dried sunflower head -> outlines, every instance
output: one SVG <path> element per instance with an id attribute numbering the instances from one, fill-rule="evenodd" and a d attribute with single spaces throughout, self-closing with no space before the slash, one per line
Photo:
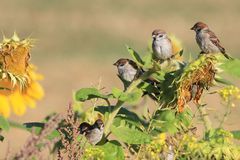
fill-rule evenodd
<path id="1" fill-rule="evenodd" d="M 211 86 L 215 76 L 216 71 L 215 66 L 217 62 L 217 60 L 214 55 L 201 55 L 198 59 L 189 64 L 184 70 L 179 80 L 178 81 L 178 89 L 177 93 L 178 101 L 177 103 L 179 112 L 182 112 L 185 104 L 192 100 L 197 104 L 200 99 L 204 89 L 208 89 Z"/>

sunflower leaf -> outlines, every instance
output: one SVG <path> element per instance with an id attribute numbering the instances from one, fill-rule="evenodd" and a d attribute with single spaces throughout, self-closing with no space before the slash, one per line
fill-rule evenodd
<path id="1" fill-rule="evenodd" d="M 227 73 L 231 75 L 239 78 L 240 76 L 240 69 L 239 71 L 240 65 L 240 61 L 239 59 L 236 59 L 232 60 L 224 61 L 226 62 L 219 67 L 222 69 Z"/>
<path id="2" fill-rule="evenodd" d="M 98 98 L 107 99 L 109 96 L 101 94 L 96 88 L 83 88 L 79 90 L 78 90 L 75 95 L 76 100 L 84 102 L 83 101 L 89 100 L 94 98 Z"/>
<path id="3" fill-rule="evenodd" d="M 139 66 L 143 67 L 144 63 L 139 54 L 134 50 L 128 46 L 126 46 L 129 53 L 132 57 L 133 59 L 137 64 Z"/>
<path id="4" fill-rule="evenodd" d="M 111 132 L 120 140 L 126 143 L 131 144 L 145 144 L 150 142 L 151 140 L 151 139 L 150 135 L 146 133 L 139 128 L 135 125 L 133 124 L 135 123 L 130 123 L 123 119 L 119 118 L 118 118 L 116 119 L 115 119 L 114 123 L 111 127 Z"/>
<path id="5" fill-rule="evenodd" d="M 121 145 L 118 141 L 114 140 L 112 140 L 101 146 L 100 145 L 100 149 L 102 149 L 105 154 L 104 155 L 104 160 L 111 160 L 113 159 L 118 160 L 122 160 L 126 159 L 124 157 L 124 153 Z"/>

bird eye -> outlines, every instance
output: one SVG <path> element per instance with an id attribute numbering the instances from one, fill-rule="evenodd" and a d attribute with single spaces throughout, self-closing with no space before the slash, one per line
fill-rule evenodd
<path id="1" fill-rule="evenodd" d="M 201 31 L 201 28 L 198 28 L 196 29 L 198 33 L 199 32 Z"/>
<path id="2" fill-rule="evenodd" d="M 122 66 L 121 67 L 125 65 L 122 63 L 118 66 Z"/>
<path id="3" fill-rule="evenodd" d="M 159 37 L 163 37 L 163 35 L 159 35 Z"/>

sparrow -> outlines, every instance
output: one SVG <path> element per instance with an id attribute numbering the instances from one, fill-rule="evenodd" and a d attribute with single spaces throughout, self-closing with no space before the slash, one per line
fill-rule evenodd
<path id="1" fill-rule="evenodd" d="M 163 30 L 159 29 L 155 29 L 152 33 L 152 39 L 153 37 L 152 45 L 153 55 L 154 53 L 155 57 L 161 61 L 163 61 L 172 58 L 174 56 L 173 53 L 173 48 L 171 40 L 168 37 L 167 33 Z"/>
<path id="2" fill-rule="evenodd" d="M 135 62 L 129 59 L 124 58 L 120 58 L 122 59 L 117 60 L 113 65 L 117 66 L 118 72 L 118 74 L 120 78 L 121 79 L 127 82 L 132 82 L 132 81 L 137 79 L 138 78 L 142 75 L 144 71 L 139 67 L 137 65 Z"/>
<path id="3" fill-rule="evenodd" d="M 93 145 L 95 145 L 99 142 L 100 142 L 103 136 L 104 129 L 104 125 L 102 120 L 100 119 L 98 119 L 98 121 L 97 119 L 93 125 L 88 124 L 90 123 L 85 122 L 81 123 L 79 127 L 80 133 L 81 134 L 83 134 L 89 142 L 90 143 Z"/>
<path id="4" fill-rule="evenodd" d="M 226 54 L 225 49 L 220 43 L 220 41 L 217 37 L 214 32 L 209 29 L 208 25 L 202 22 L 198 22 L 190 29 L 193 30 L 196 32 L 196 41 L 198 45 L 201 50 L 201 52 L 200 54 L 216 53 L 220 53 L 220 52 L 228 59 L 233 59 L 228 55 Z"/>
<path id="5" fill-rule="evenodd" d="M 118 76 L 121 80 L 122 81 L 124 86 L 124 90 L 126 90 L 132 82 L 133 81 L 139 78 L 144 72 L 142 68 L 138 67 L 138 65 L 133 61 L 129 59 L 125 58 L 120 58 L 120 59 L 116 61 L 113 65 L 115 65 L 117 67 L 118 71 Z"/>
<path id="6" fill-rule="evenodd" d="M 140 67 L 133 61 L 129 59 L 124 58 L 120 58 L 122 59 L 117 60 L 113 65 L 117 66 L 118 71 L 118 75 L 121 80 L 122 80 L 124 85 L 124 89 L 126 90 L 131 83 L 133 81 L 139 78 L 144 72 L 144 70 Z M 154 93 L 149 93 L 146 91 L 144 91 L 143 96 L 147 94 L 148 95 L 154 100 L 157 100 L 155 96 L 153 94 L 157 95 L 159 91 L 159 89 L 160 88 L 156 87 L 156 90 L 152 91 Z M 150 84 L 153 86 L 157 86 L 159 82 L 155 80 L 150 77 L 147 79 L 143 81 Z"/>

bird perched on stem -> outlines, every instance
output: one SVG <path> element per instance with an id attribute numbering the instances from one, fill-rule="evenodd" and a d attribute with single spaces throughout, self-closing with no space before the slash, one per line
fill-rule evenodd
<path id="1" fill-rule="evenodd" d="M 154 56 L 159 60 L 163 62 L 164 61 L 173 57 L 174 57 L 173 50 L 172 42 L 171 41 L 168 37 L 167 33 L 163 30 L 159 29 L 155 29 L 152 33 L 152 37 L 153 39 L 152 44 L 152 48 Z"/>
<path id="2" fill-rule="evenodd" d="M 113 65 L 117 66 L 118 71 L 118 75 L 119 77 L 122 81 L 124 85 L 124 86 L 125 91 L 132 82 L 133 81 L 139 78 L 144 72 L 144 70 L 140 67 L 133 61 L 129 59 L 124 58 L 120 58 L 120 59 L 116 61 Z M 149 95 L 153 100 L 157 100 L 155 96 L 152 94 L 159 94 L 159 88 L 157 87 L 153 89 L 155 90 L 150 91 L 153 93 L 149 93 L 146 91 L 142 94 L 145 95 Z M 152 79 L 150 77 L 143 82 L 145 82 L 152 85 L 153 86 L 157 86 L 158 82 L 156 80 Z"/>
<path id="3" fill-rule="evenodd" d="M 221 53 L 228 59 L 233 59 L 228 55 L 227 55 L 224 47 L 220 44 L 220 40 L 217 37 L 214 32 L 209 29 L 208 25 L 202 22 L 198 22 L 190 29 L 193 30 L 196 32 L 196 41 L 198 45 L 201 50 L 201 53 L 199 54 L 219 53 Z"/>
<path id="4" fill-rule="evenodd" d="M 113 65 L 117 66 L 118 72 L 120 79 L 125 81 L 129 83 L 130 83 L 134 80 L 135 80 L 140 77 L 143 74 L 144 70 L 143 72 L 142 68 L 138 67 L 136 63 L 133 61 L 129 59 L 124 58 L 120 58 L 120 59 L 116 61 Z"/>
<path id="5" fill-rule="evenodd" d="M 79 127 L 80 133 L 81 134 L 85 135 L 85 136 L 89 142 L 90 143 L 94 145 L 95 145 L 99 142 L 100 142 L 103 136 L 104 129 L 104 125 L 102 120 L 100 119 L 98 119 L 98 121 L 97 119 L 93 125 L 88 124 L 90 123 L 85 122 L 81 123 Z"/>

